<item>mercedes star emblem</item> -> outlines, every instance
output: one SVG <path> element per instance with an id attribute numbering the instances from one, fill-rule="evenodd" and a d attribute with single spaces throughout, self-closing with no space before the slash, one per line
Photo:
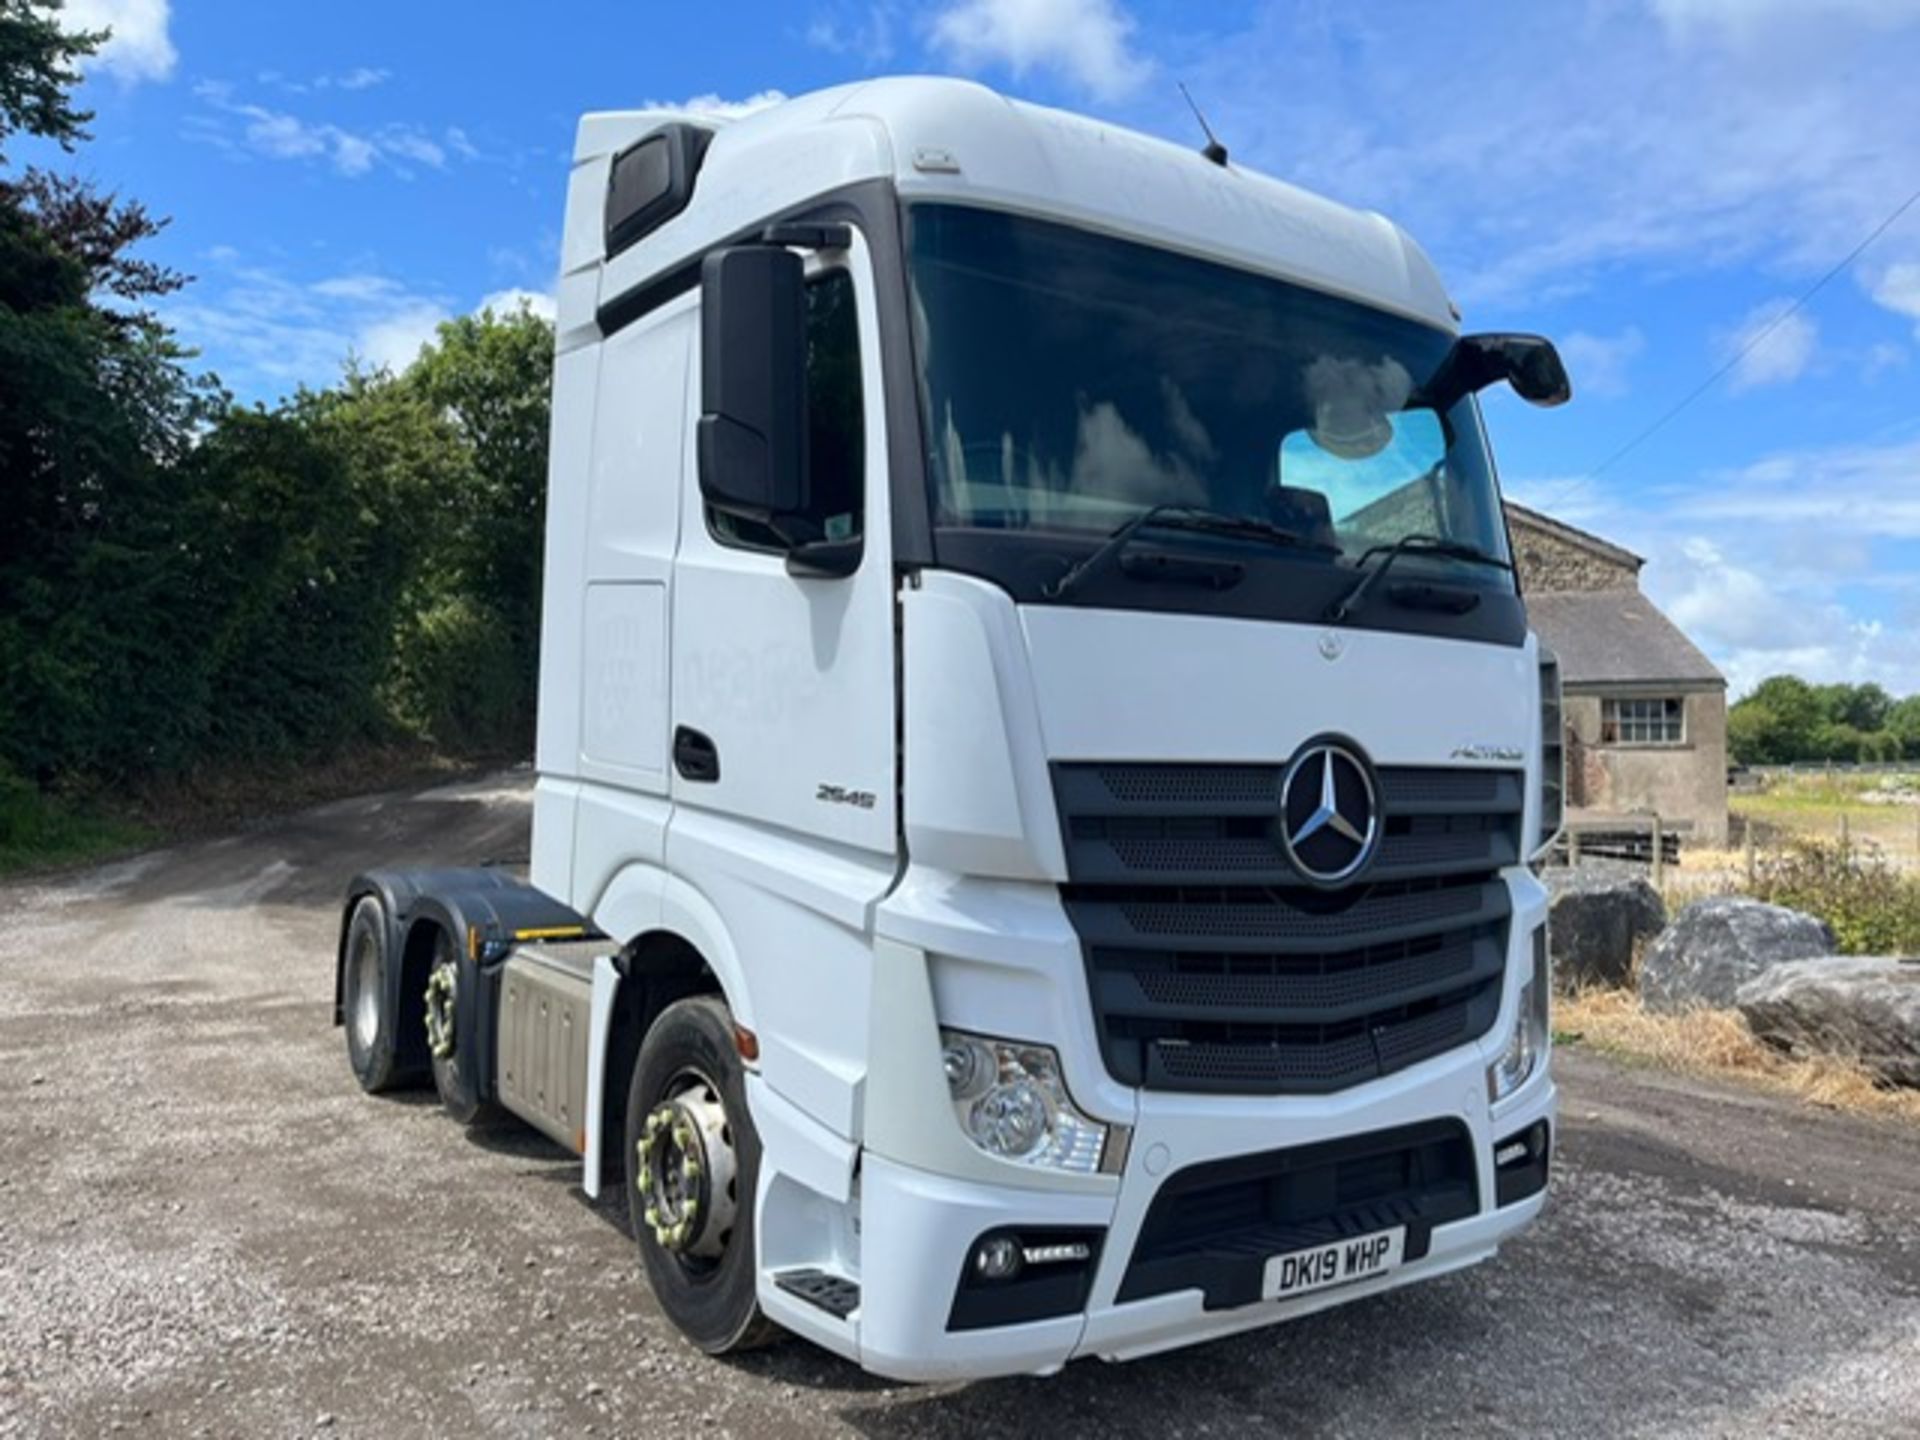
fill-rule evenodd
<path id="1" fill-rule="evenodd" d="M 1279 840 L 1294 869 L 1309 882 L 1324 886 L 1340 885 L 1356 876 L 1372 859 L 1380 829 L 1374 782 L 1366 763 L 1342 744 L 1324 741 L 1311 743 L 1298 753 L 1286 770 L 1280 788 Z"/>

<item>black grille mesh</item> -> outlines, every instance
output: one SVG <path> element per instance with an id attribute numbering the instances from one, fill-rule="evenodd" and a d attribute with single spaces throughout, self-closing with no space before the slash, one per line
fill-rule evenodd
<path id="1" fill-rule="evenodd" d="M 1281 766 L 1103 763 L 1053 767 L 1071 875 L 1062 897 L 1082 942 L 1107 1068 L 1121 1082 L 1153 1088 L 1251 1093 L 1322 1093 L 1364 1082 L 1466 1043 L 1487 1031 L 1498 1010 L 1508 914 L 1507 891 L 1497 872 L 1518 859 L 1522 788 L 1518 771 L 1388 768 L 1376 775 L 1382 818 L 1382 848 L 1358 884 L 1332 893 L 1306 886 L 1289 867 L 1277 839 Z"/>
<path id="2" fill-rule="evenodd" d="M 1120 1303 L 1187 1289 L 1201 1290 L 1207 1311 L 1227 1309 L 1259 1301 L 1266 1262 L 1276 1255 L 1405 1226 L 1403 1257 L 1412 1262 L 1428 1255 L 1434 1228 L 1478 1211 L 1477 1174 L 1470 1135 L 1459 1121 L 1436 1121 L 1289 1149 L 1208 1162 L 1175 1172 L 1160 1186 L 1145 1216 L 1117 1296 Z"/>

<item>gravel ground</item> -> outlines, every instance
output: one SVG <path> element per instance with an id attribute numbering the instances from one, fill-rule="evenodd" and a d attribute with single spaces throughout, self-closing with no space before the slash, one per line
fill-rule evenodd
<path id="1" fill-rule="evenodd" d="M 571 1159 L 519 1127 L 461 1132 L 424 1098 L 372 1101 L 355 1089 L 329 1012 L 336 905 L 347 875 L 367 863 L 522 858 L 528 811 L 522 776 L 339 803 L 236 836 L 0 890 L 0 1434 L 418 1435 L 447 1433 L 948 1436 L 1017 1433 L 1168 1435 L 1768 1435 L 1920 1435 L 1920 1133 L 1639 1072 L 1563 1050 L 1564 1158 L 1546 1220 L 1488 1266 L 1277 1329 L 1127 1366 L 1082 1363 L 1051 1379 L 918 1388 L 885 1384 L 797 1341 L 732 1363 L 706 1360 L 680 1344 L 650 1302 L 618 1212 L 582 1198 Z"/>

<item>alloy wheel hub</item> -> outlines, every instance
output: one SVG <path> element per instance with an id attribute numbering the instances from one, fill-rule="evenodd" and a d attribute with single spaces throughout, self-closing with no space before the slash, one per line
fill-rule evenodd
<path id="1" fill-rule="evenodd" d="M 725 1109 L 716 1089 L 702 1076 L 688 1075 L 673 1094 L 649 1112 L 641 1128 L 636 1167 L 645 1223 L 662 1249 L 687 1259 L 716 1260 L 723 1254 L 738 1214 L 737 1158 Z"/>
<path id="2" fill-rule="evenodd" d="M 442 961 L 431 971 L 424 996 L 426 1030 L 432 1057 L 443 1062 L 451 1057 L 455 1049 L 455 1008 L 457 996 L 457 968 L 452 962 Z"/>

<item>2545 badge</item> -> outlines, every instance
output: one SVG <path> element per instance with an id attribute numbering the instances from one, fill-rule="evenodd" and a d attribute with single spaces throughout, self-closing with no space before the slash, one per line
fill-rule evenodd
<path id="1" fill-rule="evenodd" d="M 824 783 L 819 783 L 815 799 L 826 803 L 851 805 L 864 810 L 872 810 L 876 803 L 876 795 L 873 791 L 855 789 Z"/>

